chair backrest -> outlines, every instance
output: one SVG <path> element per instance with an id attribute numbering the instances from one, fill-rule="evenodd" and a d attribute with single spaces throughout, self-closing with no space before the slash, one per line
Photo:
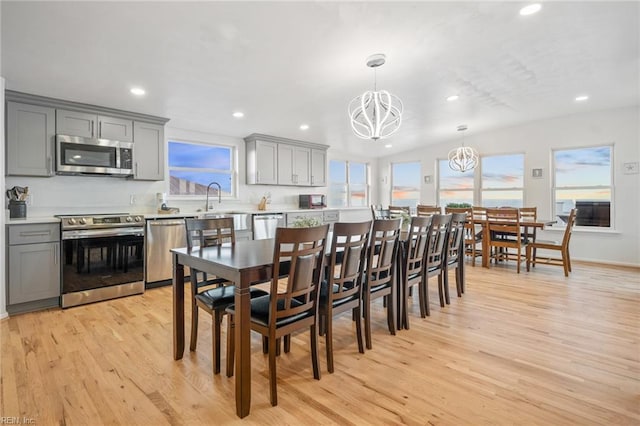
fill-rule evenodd
<path id="1" fill-rule="evenodd" d="M 487 208 L 485 207 L 477 206 L 473 206 L 472 209 L 472 213 L 474 218 L 481 219 L 485 219 L 486 217 Z"/>
<path id="2" fill-rule="evenodd" d="M 450 264 L 456 262 L 460 257 L 461 253 L 464 253 L 463 240 L 465 233 L 465 227 L 467 223 L 467 215 L 466 211 L 461 213 L 453 213 L 452 215 L 448 241 L 447 256 L 447 262 Z"/>
<path id="3" fill-rule="evenodd" d="M 368 259 L 366 267 L 367 281 L 368 288 L 375 287 L 381 285 L 391 285 L 395 268 L 402 219 L 398 219 L 382 220 L 375 220 L 373 225 L 369 242 Z"/>
<path id="4" fill-rule="evenodd" d="M 519 209 L 521 221 L 525 221 L 533 222 L 537 221 L 537 207 L 522 207 L 520 208 Z"/>
<path id="5" fill-rule="evenodd" d="M 187 242 L 187 246 L 188 250 L 192 250 L 194 246 L 206 247 L 208 246 L 217 245 L 228 242 L 235 243 L 235 235 L 233 218 L 228 217 L 226 218 L 216 218 L 200 219 L 186 218 L 185 222 Z"/>
<path id="6" fill-rule="evenodd" d="M 382 209 L 382 206 L 371 205 L 372 217 L 373 220 L 384 219 L 391 219 L 390 211 L 387 209 Z"/>
<path id="7" fill-rule="evenodd" d="M 431 216 L 435 214 L 442 214 L 441 207 L 437 206 L 427 205 L 424 205 L 418 204 L 416 209 L 417 215 L 418 216 Z"/>
<path id="8" fill-rule="evenodd" d="M 333 301 L 352 297 L 356 294 L 360 295 L 362 279 L 371 229 L 372 221 L 357 223 L 335 223 L 333 229 L 331 252 L 328 271 L 328 293 L 329 307 Z"/>
<path id="9" fill-rule="evenodd" d="M 405 278 L 421 272 L 424 262 L 424 258 L 429 238 L 429 228 L 432 220 L 432 216 L 425 217 L 412 217 L 409 229 L 408 238 L 406 244 L 406 255 L 404 261 Z"/>
<path id="10" fill-rule="evenodd" d="M 388 209 L 391 217 L 392 218 L 402 217 L 404 215 L 410 215 L 410 207 L 408 206 L 395 206 L 389 205 Z"/>
<path id="11" fill-rule="evenodd" d="M 563 249 L 568 248 L 570 241 L 572 230 L 576 222 L 577 208 L 572 209 L 568 218 L 567 223 L 564 234 L 562 244 Z"/>
<path id="12" fill-rule="evenodd" d="M 439 215 L 433 215 L 429 231 L 429 239 L 425 256 L 425 272 L 431 272 L 437 270 L 442 269 L 446 257 L 447 243 L 447 237 L 451 223 L 452 215 Z"/>
<path id="13" fill-rule="evenodd" d="M 325 254 L 325 248 L 329 225 L 322 225 L 317 227 L 299 228 L 277 228 L 275 239 L 273 265 L 273 277 L 271 283 L 269 315 L 269 327 L 274 327 L 278 319 L 311 312 L 317 309 L 318 297 L 318 291 Z M 279 270 L 284 266 L 289 274 L 281 278 L 284 274 Z M 280 285 L 281 281 L 285 285 Z"/>
<path id="14" fill-rule="evenodd" d="M 517 240 L 520 240 L 522 232 L 520 224 L 520 214 L 517 208 L 486 208 L 486 218 L 488 222 L 488 227 L 489 231 L 502 233 L 503 234 L 510 234 L 515 236 Z"/>

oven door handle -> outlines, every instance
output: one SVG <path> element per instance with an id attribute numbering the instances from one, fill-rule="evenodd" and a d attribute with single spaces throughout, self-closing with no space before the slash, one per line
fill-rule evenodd
<path id="1" fill-rule="evenodd" d="M 92 230 L 82 230 L 62 231 L 62 240 L 84 239 L 89 238 L 101 238 L 121 236 L 144 236 L 144 228 L 135 227 L 135 228 L 108 229 Z"/>

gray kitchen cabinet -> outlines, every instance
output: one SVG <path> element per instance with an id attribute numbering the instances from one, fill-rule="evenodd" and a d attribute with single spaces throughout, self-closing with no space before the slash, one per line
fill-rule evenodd
<path id="1" fill-rule="evenodd" d="M 327 186 L 327 150 L 311 149 L 311 177 L 310 186 Z"/>
<path id="2" fill-rule="evenodd" d="M 87 112 L 74 111 L 59 109 L 56 112 L 56 133 L 60 134 L 92 138 L 98 138 L 129 142 L 133 142 L 133 121 L 125 119 L 94 114 Z"/>
<path id="3" fill-rule="evenodd" d="M 165 148 L 164 133 L 164 126 L 136 121 L 134 124 L 134 130 L 135 138 L 133 152 L 134 150 L 134 174 L 133 179 L 138 180 L 148 180 L 157 181 L 164 180 L 164 168 L 165 163 L 164 152 Z"/>
<path id="4" fill-rule="evenodd" d="M 7 109 L 6 174 L 10 176 L 54 176 L 54 156 L 55 122 L 55 109 L 47 107 L 16 102 L 7 102 Z"/>
<path id="5" fill-rule="evenodd" d="M 13 313 L 20 312 L 59 305 L 59 298 L 61 293 L 60 264 L 60 236 L 59 223 L 44 223 L 42 224 L 8 225 L 7 290 L 8 312 Z"/>
<path id="6" fill-rule="evenodd" d="M 247 143 L 247 184 L 278 184 L 278 144 L 276 143 L 260 140 L 253 140 Z"/>
<path id="7" fill-rule="evenodd" d="M 263 184 L 297 186 L 326 186 L 326 156 L 327 146 L 323 145 L 259 134 L 253 134 L 246 137 L 247 184 Z M 316 163 L 317 179 L 313 174 L 313 163 Z M 319 184 L 313 184 L 316 179 Z"/>

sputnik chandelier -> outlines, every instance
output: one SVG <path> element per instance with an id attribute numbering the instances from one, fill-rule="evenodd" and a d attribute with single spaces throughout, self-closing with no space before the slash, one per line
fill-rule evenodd
<path id="1" fill-rule="evenodd" d="M 402 118 L 403 105 L 398 97 L 384 90 L 377 91 L 377 81 L 376 68 L 383 65 L 386 59 L 385 54 L 375 54 L 368 57 L 366 64 L 369 67 L 374 69 L 374 90 L 365 92 L 351 101 L 348 108 L 352 129 L 357 136 L 364 139 L 371 139 L 375 140 L 387 137 L 396 132 L 400 126 Z"/>
<path id="2" fill-rule="evenodd" d="M 477 152 L 474 148 L 464 146 L 464 133 L 463 133 L 461 146 L 450 151 L 448 155 L 449 162 L 449 166 L 452 170 L 462 172 L 472 170 L 477 166 L 479 157 Z M 456 128 L 459 132 L 463 132 L 467 130 L 467 125 L 460 125 Z"/>

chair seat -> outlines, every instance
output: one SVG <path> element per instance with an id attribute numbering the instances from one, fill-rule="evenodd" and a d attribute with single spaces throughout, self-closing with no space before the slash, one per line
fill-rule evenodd
<path id="1" fill-rule="evenodd" d="M 269 317 L 270 295 L 268 294 L 251 299 L 251 321 L 266 327 L 269 325 Z M 276 320 L 276 328 L 281 327 L 313 315 L 312 311 L 305 312 Z M 226 308 L 226 310 L 229 314 L 235 315 L 235 305 L 231 305 Z M 303 303 L 293 298 L 291 302 L 292 307 L 297 307 L 302 305 Z M 278 309 L 284 309 L 284 300 L 280 299 L 277 304 Z"/>
<path id="2" fill-rule="evenodd" d="M 321 283 L 319 302 L 320 306 L 324 306 L 327 304 L 328 296 L 328 284 L 326 280 Z M 355 299 L 359 296 L 356 294 L 350 297 L 345 297 L 340 299 L 334 300 L 332 306 L 334 307 L 339 306 Z M 333 286 L 333 294 L 337 293 L 339 291 L 339 287 L 336 283 Z M 345 287 L 349 288 L 353 288 L 349 287 L 349 283 L 345 283 Z"/>
<path id="3" fill-rule="evenodd" d="M 234 303 L 235 297 L 235 285 L 230 285 L 228 286 L 223 286 L 210 289 L 196 295 L 195 298 L 211 309 L 224 309 L 229 305 Z M 254 288 L 250 288 L 250 296 L 252 299 L 257 297 L 268 296 L 268 293 L 260 289 Z"/>
<path id="4" fill-rule="evenodd" d="M 537 241 L 529 243 L 532 247 L 537 248 L 548 248 L 555 249 L 560 248 L 562 244 L 561 243 L 557 241 L 547 240 L 537 240 Z"/>

